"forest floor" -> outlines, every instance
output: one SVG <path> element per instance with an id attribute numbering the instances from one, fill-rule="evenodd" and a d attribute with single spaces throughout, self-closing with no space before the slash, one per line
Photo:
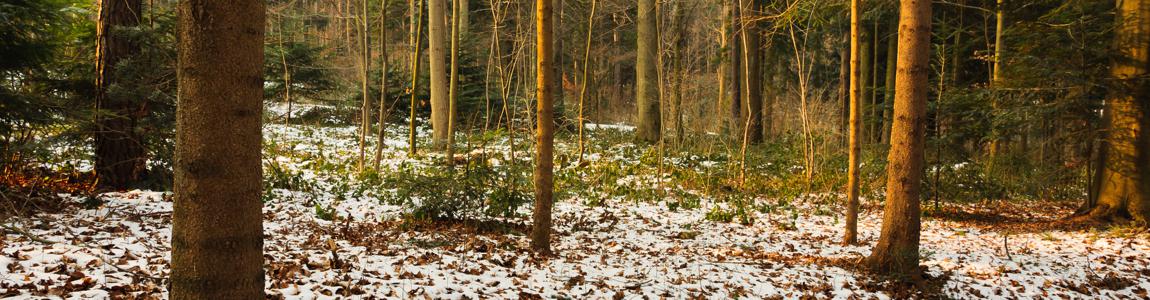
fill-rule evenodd
<path id="1" fill-rule="evenodd" d="M 325 152 L 349 165 L 355 155 L 354 128 L 267 125 L 264 139 L 290 144 L 292 154 L 270 158 L 299 169 L 303 180 L 326 186 L 311 192 L 273 189 L 264 206 L 266 286 L 269 295 L 291 299 L 370 298 L 487 299 L 492 298 L 639 299 L 797 299 L 801 298 L 880 299 L 915 297 L 969 299 L 1062 298 L 1145 299 L 1150 286 L 1150 241 L 1146 232 L 1137 228 L 1080 229 L 1058 226 L 1056 220 L 1071 213 L 1072 205 L 1064 203 L 945 204 L 924 218 L 922 229 L 922 263 L 929 278 L 921 288 L 911 289 L 876 278 L 855 267 L 875 243 L 881 221 L 881 206 L 866 201 L 860 221 L 860 245 L 841 246 L 842 224 L 834 207 L 798 199 L 790 211 L 749 211 L 750 223 L 708 221 L 707 212 L 730 204 L 703 198 L 695 209 L 674 208 L 661 202 L 612 197 L 591 205 L 572 197 L 555 205 L 554 257 L 540 257 L 528 251 L 527 229 L 529 205 L 519 207 L 520 217 L 459 221 L 417 221 L 403 218 L 405 206 L 389 204 L 370 194 L 333 193 L 328 174 L 304 167 L 317 158 L 299 158 L 299 153 Z M 0 245 L 0 297 L 29 298 L 166 298 L 172 201 L 170 192 L 132 191 L 101 194 L 102 206 L 84 205 L 85 197 L 68 196 L 75 205 L 5 221 L 5 237 Z M 391 132 L 383 164 L 389 167 L 427 161 L 406 159 L 402 134 Z M 625 155 L 596 155 L 596 159 L 639 160 Z"/>

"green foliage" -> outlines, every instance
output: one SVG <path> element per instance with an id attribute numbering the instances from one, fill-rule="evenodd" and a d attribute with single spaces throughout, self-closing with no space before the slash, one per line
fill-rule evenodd
<path id="1" fill-rule="evenodd" d="M 512 167 L 495 167 L 483 161 L 472 161 L 461 169 L 442 166 L 433 166 L 418 168 L 409 165 L 405 165 L 383 178 L 384 185 L 394 189 L 394 193 L 383 193 L 383 200 L 389 204 L 406 206 L 410 218 L 425 220 L 454 219 L 475 219 L 485 217 L 516 217 L 518 208 L 532 199 L 526 186 L 519 180 L 521 172 Z"/>

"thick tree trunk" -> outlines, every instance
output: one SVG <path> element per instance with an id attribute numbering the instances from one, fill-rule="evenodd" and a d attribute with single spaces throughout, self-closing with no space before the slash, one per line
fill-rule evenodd
<path id="1" fill-rule="evenodd" d="M 553 88 L 552 82 L 555 70 L 552 66 L 553 27 L 552 0 L 536 0 L 537 36 L 537 76 L 536 80 L 537 96 L 537 105 L 536 112 L 538 128 L 536 132 L 536 154 L 534 172 L 535 199 L 531 237 L 531 248 L 538 253 L 550 254 L 551 217 L 553 202 L 553 157 L 554 123 Z"/>
<path id="2" fill-rule="evenodd" d="M 129 99 L 108 93 L 108 88 L 119 80 L 116 76 L 115 68 L 118 63 L 139 53 L 139 45 L 123 35 L 114 33 L 118 27 L 132 27 L 140 25 L 141 0 L 100 0 L 97 24 L 96 77 L 96 128 L 94 134 L 94 152 L 95 169 L 101 185 L 117 189 L 127 189 L 129 185 L 139 180 L 146 167 L 147 154 L 140 135 L 137 131 L 137 121 L 147 115 L 148 108 L 142 99 Z"/>
<path id="3" fill-rule="evenodd" d="M 638 0 L 637 43 L 636 84 L 636 104 L 638 108 L 636 137 L 638 141 L 652 143 L 661 139 L 661 114 L 659 98 L 658 60 L 658 45 L 656 9 L 655 0 Z"/>
<path id="4" fill-rule="evenodd" d="M 447 52 L 445 38 L 446 32 L 444 7 L 446 0 L 428 0 L 428 40 L 429 44 L 430 84 L 432 135 L 432 149 L 441 149 L 446 145 L 447 139 L 451 133 L 448 129 L 449 125 L 450 105 L 448 97 L 448 74 L 445 59 Z"/>
<path id="5" fill-rule="evenodd" d="M 894 105 L 894 118 L 887 171 L 887 195 L 880 237 L 867 262 L 870 268 L 879 273 L 916 278 L 920 275 L 919 258 L 921 177 L 923 172 L 925 117 L 926 104 L 929 91 L 928 82 L 931 33 L 931 0 L 903 0 L 900 5 L 899 50 L 897 54 L 896 95 Z"/>
<path id="6" fill-rule="evenodd" d="M 843 240 L 844 244 L 851 245 L 857 243 L 857 221 L 859 205 L 859 188 L 860 172 L 859 168 L 861 151 L 860 142 L 861 101 L 860 78 L 860 29 L 859 0 L 851 0 L 850 7 L 851 12 L 850 39 L 850 52 L 849 105 L 849 129 L 848 178 L 845 231 Z"/>
<path id="7" fill-rule="evenodd" d="M 175 174 L 172 237 L 170 298 L 175 299 L 264 299 L 261 154 L 262 138 L 261 134 L 265 15 L 264 1 L 244 0 L 187 0 L 178 4 L 178 65 L 179 96 L 174 170 Z"/>
<path id="8" fill-rule="evenodd" d="M 1100 171 L 1098 198 L 1089 216 L 1102 220 L 1115 220 L 1130 219 L 1144 225 L 1150 222 L 1150 132 L 1146 132 L 1150 124 L 1150 72 L 1150 0 L 1121 0 L 1118 5 L 1118 26 L 1115 36 L 1115 48 L 1118 54 L 1110 70 L 1115 84 L 1106 102 L 1105 112 L 1106 138 L 1103 147 L 1103 167 Z"/>

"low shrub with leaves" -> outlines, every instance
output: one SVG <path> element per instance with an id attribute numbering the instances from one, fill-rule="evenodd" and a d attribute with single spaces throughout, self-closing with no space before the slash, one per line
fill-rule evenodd
<path id="1" fill-rule="evenodd" d="M 383 200 L 389 204 L 406 206 L 409 218 L 425 220 L 474 219 L 489 217 L 516 217 L 518 208 L 532 199 L 529 193 L 524 170 L 513 165 L 497 167 L 482 160 L 472 160 L 467 165 L 455 167 L 433 166 L 418 168 L 411 165 L 404 165 L 383 179 L 385 185 L 394 188 L 394 193 L 383 193 Z"/>

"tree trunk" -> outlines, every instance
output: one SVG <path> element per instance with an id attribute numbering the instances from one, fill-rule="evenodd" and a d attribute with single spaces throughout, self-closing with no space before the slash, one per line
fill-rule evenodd
<path id="1" fill-rule="evenodd" d="M 871 36 L 867 29 L 860 24 L 859 33 L 859 41 L 860 45 L 859 50 L 860 88 L 860 99 L 868 104 L 863 106 L 871 106 L 868 100 L 870 99 L 867 87 L 871 86 L 872 80 L 871 74 L 873 49 Z M 870 111 L 864 110 L 862 114 L 863 122 L 863 142 L 870 144 L 873 140 L 869 137 L 873 136 L 875 127 L 873 121 L 875 117 L 873 113 L 874 109 L 868 107 Z"/>
<path id="2" fill-rule="evenodd" d="M 849 155 L 847 197 L 845 230 L 843 243 L 849 245 L 857 244 L 857 222 L 859 202 L 859 187 L 860 173 L 859 169 L 861 149 L 860 144 L 860 135 L 861 103 L 859 97 L 861 93 L 860 88 L 860 29 L 859 0 L 851 0 L 850 7 L 851 12 L 850 43 L 850 56 L 849 103 Z"/>
<path id="3" fill-rule="evenodd" d="M 385 114 L 385 106 L 387 106 L 388 92 L 388 77 L 389 71 L 388 66 L 389 50 L 388 52 L 387 29 L 386 22 L 388 21 L 387 14 L 388 0 L 381 0 L 380 23 L 380 57 L 381 72 L 380 87 L 380 95 L 377 116 L 377 143 L 374 154 L 373 169 L 378 172 L 382 158 L 382 150 L 385 146 L 386 119 L 391 112 L 389 108 Z"/>
<path id="4" fill-rule="evenodd" d="M 417 155 L 416 116 L 416 108 L 419 104 L 417 99 L 420 68 L 422 35 L 420 34 L 423 24 L 423 1 L 419 0 L 412 0 L 413 14 L 413 21 L 411 29 L 411 53 L 410 66 L 411 80 L 409 110 L 409 117 L 408 156 L 413 157 Z"/>
<path id="5" fill-rule="evenodd" d="M 446 33 L 444 5 L 446 0 L 428 0 L 428 28 L 430 76 L 431 117 L 432 127 L 432 149 L 442 149 L 451 133 L 448 128 L 449 124 L 450 105 L 448 97 L 448 74 L 445 62 L 445 56 L 447 52 L 445 38 Z"/>
<path id="6" fill-rule="evenodd" d="M 210 0 L 187 0 L 178 4 L 178 68 L 179 93 L 174 171 L 175 175 L 171 252 L 171 299 L 264 299 L 261 151 L 262 142 L 261 129 L 263 86 L 265 11 L 264 1 Z"/>
<path id="7" fill-rule="evenodd" d="M 747 21 L 741 33 L 744 53 L 743 58 L 745 62 L 744 87 L 744 94 L 747 103 L 745 107 L 747 122 L 747 143 L 758 144 L 763 141 L 762 128 L 762 108 L 763 102 L 762 95 L 761 56 L 760 33 L 756 20 L 760 6 L 759 0 L 741 0 L 743 9 L 742 13 Z"/>
<path id="8" fill-rule="evenodd" d="M 730 18 L 729 19 L 730 34 L 729 42 L 730 46 L 727 51 L 730 62 L 729 68 L 731 76 L 730 80 L 731 84 L 730 118 L 728 125 L 729 132 L 735 138 L 743 140 L 744 125 L 742 121 L 742 79 L 744 71 L 742 60 L 742 44 L 739 37 L 743 28 L 741 17 L 741 11 L 740 0 L 731 0 L 728 6 Z"/>
<path id="9" fill-rule="evenodd" d="M 583 162 L 585 151 L 585 127 L 584 123 L 585 113 L 585 100 L 588 95 L 588 86 L 591 80 L 589 71 L 592 63 L 590 59 L 591 44 L 592 38 L 592 33 L 594 26 L 594 17 L 596 6 L 596 0 L 590 0 L 590 10 L 588 17 L 585 45 L 583 60 L 582 81 L 579 101 L 578 124 L 578 136 L 579 162 Z"/>
<path id="10" fill-rule="evenodd" d="M 137 121 L 147 115 L 148 109 L 143 99 L 126 99 L 122 96 L 108 93 L 108 88 L 119 80 L 116 75 L 115 68 L 118 63 L 137 54 L 140 46 L 121 34 L 113 33 L 119 27 L 134 27 L 140 24 L 140 13 L 142 5 L 140 0 L 100 0 L 97 24 L 96 77 L 95 109 L 96 128 L 94 134 L 94 159 L 95 169 L 101 185 L 116 189 L 127 189 L 129 185 L 139 180 L 146 167 L 147 154 L 142 139 L 137 131 Z"/>
<path id="11" fill-rule="evenodd" d="M 638 141 L 652 143 L 661 139 L 661 115 L 658 86 L 658 50 L 657 21 L 654 0 L 638 0 L 637 43 L 636 84 L 636 104 L 638 108 L 636 137 Z"/>
<path id="12" fill-rule="evenodd" d="M 1111 73 L 1115 80 L 1115 85 L 1107 99 L 1105 109 L 1106 138 L 1102 150 L 1103 167 L 1101 171 L 1097 201 L 1089 216 L 1102 220 L 1120 220 L 1129 218 L 1144 225 L 1150 222 L 1150 133 L 1146 132 L 1150 124 L 1150 80 L 1147 76 L 1150 68 L 1150 0 L 1124 0 L 1119 2 L 1117 19 L 1119 24 L 1115 34 L 1115 48 L 1119 54 L 1112 64 Z"/>
<path id="13" fill-rule="evenodd" d="M 920 205 L 921 178 L 923 171 L 925 116 L 927 97 L 929 93 L 928 82 L 931 34 L 931 0 L 903 0 L 900 4 L 900 27 L 897 59 L 896 90 L 890 152 L 888 157 L 886 201 L 880 237 L 867 262 L 870 268 L 878 273 L 913 278 L 919 278 Z"/>
<path id="14" fill-rule="evenodd" d="M 568 123 L 566 118 L 565 109 L 565 95 L 563 87 L 563 69 L 565 65 L 563 59 L 562 13 L 563 9 L 563 0 L 553 0 L 552 12 L 553 16 L 552 32 L 553 51 L 552 68 L 554 68 L 554 75 L 551 79 L 553 95 L 552 95 L 556 111 L 555 114 L 557 124 L 564 124 Z"/>
<path id="15" fill-rule="evenodd" d="M 1000 108 L 1000 93 L 994 90 L 1000 88 L 1001 82 L 1001 66 L 1004 24 L 1004 0 L 997 0 L 996 11 L 996 25 L 994 51 L 992 61 L 992 71 L 990 85 L 992 89 L 992 109 L 995 116 L 1001 115 Z M 1006 134 L 1000 129 L 998 124 L 993 124 L 992 135 L 988 153 L 992 166 L 995 159 L 1004 146 L 1003 138 Z"/>
<path id="16" fill-rule="evenodd" d="M 538 128 L 536 132 L 536 154 L 534 172 L 535 199 L 531 237 L 531 248 L 538 253 L 550 255 L 551 214 L 553 203 L 553 156 L 554 124 L 553 87 L 552 83 L 555 70 L 552 65 L 553 28 L 552 0 L 536 0 L 537 35 L 537 77 L 536 81 L 537 95 L 537 105 L 536 112 Z"/>
<path id="17" fill-rule="evenodd" d="M 892 35 L 888 40 L 888 46 L 884 85 L 885 89 L 884 94 L 884 101 L 881 108 L 882 112 L 880 123 L 881 125 L 881 134 L 880 143 L 884 145 L 889 144 L 890 136 L 890 118 L 892 103 L 894 102 L 895 88 L 895 81 L 897 66 L 897 53 L 898 49 L 897 44 L 898 39 L 897 34 L 897 29 L 892 31 Z"/>
<path id="18" fill-rule="evenodd" d="M 368 0 L 363 0 L 359 3 L 362 6 L 360 10 L 361 16 L 355 19 L 362 24 L 356 24 L 361 48 L 360 53 L 360 71 L 362 100 L 360 112 L 360 121 L 359 154 L 357 164 L 357 171 L 363 173 L 366 162 L 366 149 L 367 137 L 370 131 L 370 117 L 371 113 L 370 104 L 370 81 L 369 74 L 371 58 Z"/>
<path id="19" fill-rule="evenodd" d="M 451 35 L 451 59 L 449 89 L 449 100 L 448 119 L 446 149 L 446 165 L 453 165 L 455 161 L 454 153 L 455 135 L 456 110 L 458 99 L 458 81 L 459 79 L 458 70 L 460 27 L 460 13 L 463 0 L 453 0 L 452 26 Z"/>

